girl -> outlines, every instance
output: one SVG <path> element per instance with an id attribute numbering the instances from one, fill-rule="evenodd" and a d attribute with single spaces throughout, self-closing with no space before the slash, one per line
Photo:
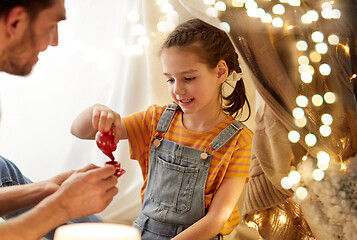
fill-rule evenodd
<path id="1" fill-rule="evenodd" d="M 226 97 L 222 96 L 222 83 L 228 83 L 227 77 L 240 72 L 237 54 L 226 33 L 198 19 L 194 19 L 180 25 L 168 36 L 161 49 L 163 73 L 167 78 L 169 92 L 174 102 L 165 107 L 154 105 L 145 110 L 123 118 L 117 113 L 102 105 L 95 105 L 82 112 L 73 123 L 71 133 L 80 138 L 93 139 L 97 131 L 106 132 L 112 127 L 115 133 L 115 141 L 122 139 L 129 139 L 131 159 L 137 159 L 141 167 L 144 180 L 142 191 L 143 208 L 141 213 L 133 225 L 142 232 L 142 239 L 219 239 L 221 235 L 229 234 L 240 221 L 238 210 L 236 204 L 248 175 L 251 151 L 252 132 L 241 123 L 233 119 L 247 103 L 250 116 L 250 109 L 242 79 L 236 82 L 233 92 Z"/>

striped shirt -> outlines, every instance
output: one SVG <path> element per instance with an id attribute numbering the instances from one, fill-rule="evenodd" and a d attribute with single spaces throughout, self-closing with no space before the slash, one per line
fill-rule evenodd
<path id="1" fill-rule="evenodd" d="M 218 151 L 213 153 L 213 155 L 209 171 L 205 188 L 205 201 L 206 213 L 209 208 L 214 195 L 217 191 L 224 178 L 235 178 L 240 177 L 247 178 L 249 175 L 249 169 L 251 158 L 251 148 L 253 133 L 248 128 L 244 128 L 228 142 Z M 157 131 L 156 130 L 159 120 L 166 106 L 162 106 L 152 105 L 145 111 L 138 112 L 123 118 L 127 130 L 130 149 L 130 158 L 138 160 L 144 180 L 144 184 L 141 191 L 142 200 L 145 192 L 149 167 L 149 161 L 151 144 Z M 183 125 L 181 111 L 177 111 L 167 132 L 165 133 L 164 138 L 181 145 L 201 150 L 208 149 L 212 141 L 221 131 L 232 123 L 234 119 L 232 116 L 228 117 L 214 128 L 206 132 L 200 133 L 187 130 Z M 231 233 L 241 220 L 237 206 L 235 206 L 234 210 L 220 233 L 224 235 Z"/>

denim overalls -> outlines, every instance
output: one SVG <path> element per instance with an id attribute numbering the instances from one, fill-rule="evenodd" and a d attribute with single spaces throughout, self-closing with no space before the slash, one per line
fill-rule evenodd
<path id="1" fill-rule="evenodd" d="M 144 197 L 142 211 L 138 218 L 135 221 L 133 226 L 140 230 L 142 236 L 142 240 L 167 239 L 171 239 L 200 219 L 206 215 L 205 208 L 204 196 L 207 177 L 212 157 L 211 153 L 192 148 L 179 145 L 171 141 L 163 139 L 163 136 L 167 131 L 176 112 L 178 106 L 174 104 L 169 104 L 160 118 L 157 128 L 157 133 L 151 147 L 149 168 L 147 186 Z M 217 151 L 228 142 L 231 138 L 237 134 L 244 125 L 237 121 L 233 121 L 233 123 L 225 128 L 210 144 L 211 151 Z M 211 239 L 219 239 L 217 236 Z"/>

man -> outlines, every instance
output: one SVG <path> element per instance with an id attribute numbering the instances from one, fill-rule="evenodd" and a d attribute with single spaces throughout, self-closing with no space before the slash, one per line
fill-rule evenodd
<path id="1" fill-rule="evenodd" d="M 79 170 L 67 172 L 56 176 L 46 181 L 32 183 L 24 177 L 14 164 L 0 156 L 0 217 L 25 208 L 32 208 L 20 215 L 0 223 L 0 233 L 1 239 L 39 239 L 54 228 L 72 219 L 81 218 L 104 210 L 109 204 L 118 191 L 116 187 L 117 180 L 114 175 L 115 169 L 112 165 L 100 168 L 91 164 Z M 29 75 L 34 65 L 38 60 L 38 54 L 49 46 L 56 46 L 58 42 L 57 22 L 65 19 L 65 14 L 64 0 L 0 0 L 0 71 L 21 76 Z"/>

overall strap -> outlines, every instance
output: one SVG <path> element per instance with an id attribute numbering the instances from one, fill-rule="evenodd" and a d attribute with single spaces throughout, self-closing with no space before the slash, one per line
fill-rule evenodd
<path id="1" fill-rule="evenodd" d="M 222 147 L 237 134 L 238 134 L 241 129 L 246 126 L 244 124 L 236 120 L 234 120 L 231 124 L 221 131 L 214 139 L 211 143 L 210 146 L 216 151 L 217 151 Z"/>
<path id="2" fill-rule="evenodd" d="M 168 104 L 161 117 L 160 118 L 158 125 L 156 129 L 157 131 L 162 133 L 166 133 L 172 121 L 177 109 L 178 109 L 178 105 L 176 104 Z"/>

